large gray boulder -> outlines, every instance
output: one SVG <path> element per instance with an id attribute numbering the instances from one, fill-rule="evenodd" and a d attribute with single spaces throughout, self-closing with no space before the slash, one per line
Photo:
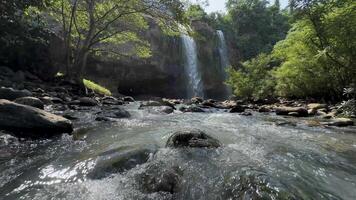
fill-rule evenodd
<path id="1" fill-rule="evenodd" d="M 30 106 L 41 109 L 44 109 L 44 104 L 40 99 L 33 97 L 23 97 L 19 98 L 16 98 L 14 102 L 16 103 Z"/>
<path id="2" fill-rule="evenodd" d="M 32 93 L 30 91 L 26 90 L 16 90 L 12 88 L 8 88 L 2 87 L 0 89 L 0 99 L 14 100 L 18 98 L 32 96 Z"/>
<path id="3" fill-rule="evenodd" d="M 201 148 L 205 147 L 210 148 L 216 148 L 221 146 L 220 142 L 216 139 L 197 129 L 192 129 L 190 130 L 183 130 L 175 132 L 172 136 L 171 135 L 167 141 L 166 146 L 167 147 L 179 148 L 182 147 L 190 147 Z"/>
<path id="4" fill-rule="evenodd" d="M 73 129 L 71 121 L 60 116 L 55 115 L 39 109 L 32 107 L 11 102 L 7 100 L 1 99 L 0 102 L 0 129 L 12 132 L 14 134 L 23 137 L 48 137 L 63 133 L 72 133 Z"/>

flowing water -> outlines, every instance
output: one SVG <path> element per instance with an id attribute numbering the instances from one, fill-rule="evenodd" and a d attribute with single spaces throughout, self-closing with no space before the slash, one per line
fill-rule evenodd
<path id="1" fill-rule="evenodd" d="M 185 71 L 187 75 L 188 80 L 187 87 L 188 91 L 187 92 L 187 98 L 195 97 L 196 96 L 200 97 L 204 97 L 204 93 L 202 79 L 201 74 L 199 70 L 198 65 L 197 48 L 195 40 L 191 37 L 186 34 L 182 34 L 181 39 L 183 46 L 184 65 Z"/>
<path id="2" fill-rule="evenodd" d="M 220 58 L 220 67 L 223 80 L 227 80 L 228 77 L 226 69 L 230 66 L 230 64 L 228 56 L 228 51 L 226 42 L 224 34 L 221 30 L 218 30 L 216 31 L 219 39 L 219 47 L 218 47 Z M 225 86 L 226 97 L 229 97 L 232 93 L 231 87 L 230 87 L 226 85 Z"/>
<path id="3" fill-rule="evenodd" d="M 36 141 L 20 140 L 5 134 L 0 135 L 0 200 L 31 199 L 68 199 L 99 200 L 155 199 L 203 200 L 230 199 L 343 199 L 356 200 L 356 132 L 354 128 L 337 128 L 307 127 L 302 119 L 285 118 L 256 113 L 252 117 L 218 111 L 207 113 L 181 113 L 177 112 L 167 115 L 155 114 L 146 110 L 137 110 L 138 103 L 125 106 L 133 116 L 129 119 L 122 119 L 113 123 L 98 122 L 88 123 L 84 132 L 75 136 L 64 135 L 57 138 Z M 147 162 L 138 164 L 129 169 L 107 175 L 99 169 L 96 176 L 89 175 L 98 165 L 98 155 L 112 155 L 106 152 L 119 152 L 126 149 L 156 148 L 156 153 L 151 153 Z M 137 177 L 154 164 L 159 171 L 177 165 L 182 171 L 181 189 L 175 194 L 161 192 L 155 193 L 144 192 L 141 188 L 142 183 Z M 175 149 L 165 148 L 165 142 L 173 132 L 184 128 L 197 128 L 220 140 L 223 146 L 216 149 Z M 89 113 L 78 113 L 88 120 L 92 117 Z M 287 120 L 295 120 L 296 126 L 283 123 Z M 287 124 L 282 127 L 276 124 Z"/>

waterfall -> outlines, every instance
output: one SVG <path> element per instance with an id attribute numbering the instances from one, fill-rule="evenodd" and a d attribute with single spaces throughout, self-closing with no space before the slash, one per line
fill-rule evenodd
<path id="1" fill-rule="evenodd" d="M 198 68 L 198 64 L 197 49 L 196 44 L 194 39 L 186 34 L 182 34 L 181 37 L 182 44 L 183 48 L 184 62 L 184 66 L 185 70 L 188 80 L 188 89 L 187 94 L 188 98 L 194 97 L 196 96 L 200 97 L 204 97 L 203 85 L 202 81 L 201 74 Z"/>
<path id="2" fill-rule="evenodd" d="M 228 56 L 228 52 L 226 43 L 225 39 L 224 34 L 221 30 L 217 30 L 217 34 L 219 39 L 219 47 L 218 47 L 220 58 L 220 66 L 221 74 L 223 78 L 224 81 L 226 81 L 228 77 L 226 70 L 230 65 Z M 232 93 L 232 91 L 230 87 L 224 84 L 225 86 L 226 97 L 230 96 Z"/>

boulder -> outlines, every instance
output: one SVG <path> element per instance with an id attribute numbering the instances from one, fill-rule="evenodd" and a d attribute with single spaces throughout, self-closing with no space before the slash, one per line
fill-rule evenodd
<path id="1" fill-rule="evenodd" d="M 98 103 L 95 99 L 88 97 L 83 97 L 78 99 L 79 101 L 79 105 L 84 106 L 97 106 L 98 104 Z"/>
<path id="2" fill-rule="evenodd" d="M 48 137 L 59 134 L 64 133 L 72 133 L 73 129 L 71 121 L 60 116 L 55 115 L 42 110 L 37 108 L 32 107 L 11 102 L 7 100 L 0 100 L 0 125 L 1 129 L 9 131 L 17 135 L 24 137 Z"/>
<path id="3" fill-rule="evenodd" d="M 183 112 L 198 112 L 202 113 L 206 111 L 205 110 L 195 105 L 192 105 L 187 107 L 183 106 L 178 109 Z"/>
<path id="4" fill-rule="evenodd" d="M 96 161 L 94 168 L 88 173 L 89 178 L 97 179 L 106 177 L 114 173 L 120 173 L 133 168 L 138 165 L 146 163 L 150 156 L 156 153 L 158 149 L 158 147 L 154 145 L 148 145 L 141 147 L 135 147 L 125 146 L 110 150 L 107 151 L 98 155 Z"/>
<path id="5" fill-rule="evenodd" d="M 232 113 L 241 113 L 245 111 L 245 107 L 244 107 L 240 105 L 236 105 L 230 109 L 229 112 Z"/>
<path id="6" fill-rule="evenodd" d="M 329 122 L 323 122 L 322 125 L 333 126 L 343 127 L 348 126 L 353 126 L 354 124 L 353 120 L 346 118 L 338 118 L 334 119 Z"/>
<path id="7" fill-rule="evenodd" d="M 138 181 L 141 185 L 143 192 L 148 193 L 165 192 L 173 194 L 178 192 L 182 189 L 183 171 L 180 167 L 176 166 L 164 168 L 162 168 L 162 166 L 158 164 L 152 164 L 150 165 L 149 165 L 146 171 L 138 176 Z"/>
<path id="8" fill-rule="evenodd" d="M 303 117 L 308 116 L 308 110 L 306 108 L 302 107 L 279 107 L 275 108 L 276 115 L 287 115 L 299 117 Z"/>
<path id="9" fill-rule="evenodd" d="M 32 93 L 30 91 L 26 90 L 16 90 L 12 88 L 7 88 L 1 87 L 0 90 L 0 99 L 4 99 L 12 101 L 18 98 L 32 96 Z"/>
<path id="10" fill-rule="evenodd" d="M 175 132 L 172 136 L 171 135 L 167 141 L 166 146 L 167 147 L 177 148 L 184 147 L 193 147 L 200 148 L 204 147 L 211 148 L 216 148 L 221 146 L 220 142 L 216 139 L 197 129 L 192 129 L 190 130 L 183 130 Z"/>
<path id="11" fill-rule="evenodd" d="M 16 103 L 30 106 L 41 109 L 44 109 L 44 103 L 39 99 L 35 97 L 23 97 L 19 98 L 16 98 L 14 102 Z"/>

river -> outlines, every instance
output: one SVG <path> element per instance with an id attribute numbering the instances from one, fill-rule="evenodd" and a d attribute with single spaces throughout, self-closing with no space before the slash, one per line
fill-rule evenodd
<path id="1" fill-rule="evenodd" d="M 356 130 L 352 128 L 328 128 L 307 126 L 303 118 L 285 118 L 271 114 L 253 113 L 253 117 L 218 111 L 207 113 L 183 113 L 177 112 L 167 115 L 157 114 L 144 110 L 137 109 L 139 103 L 133 103 L 124 107 L 133 115 L 130 119 L 121 119 L 115 123 L 95 122 L 86 124 L 84 129 L 74 136 L 64 135 L 57 138 L 42 140 L 20 140 L 0 132 L 0 199 L 8 200 L 23 199 L 70 199 L 97 200 L 106 199 L 110 200 L 143 199 L 161 200 L 166 199 L 195 200 L 238 199 L 339 199 L 356 200 Z M 173 194 L 162 192 L 150 193 L 143 191 L 140 177 L 150 166 L 154 166 L 160 171 L 177 166 L 182 174 L 180 190 Z M 215 149 L 175 149 L 165 148 L 166 141 L 173 132 L 186 128 L 197 128 L 220 140 L 222 147 Z M 141 148 L 152 149 L 147 162 L 137 164 L 128 169 L 113 173 L 98 169 L 98 160 L 127 150 Z M 92 117 L 83 110 L 82 116 Z"/>

